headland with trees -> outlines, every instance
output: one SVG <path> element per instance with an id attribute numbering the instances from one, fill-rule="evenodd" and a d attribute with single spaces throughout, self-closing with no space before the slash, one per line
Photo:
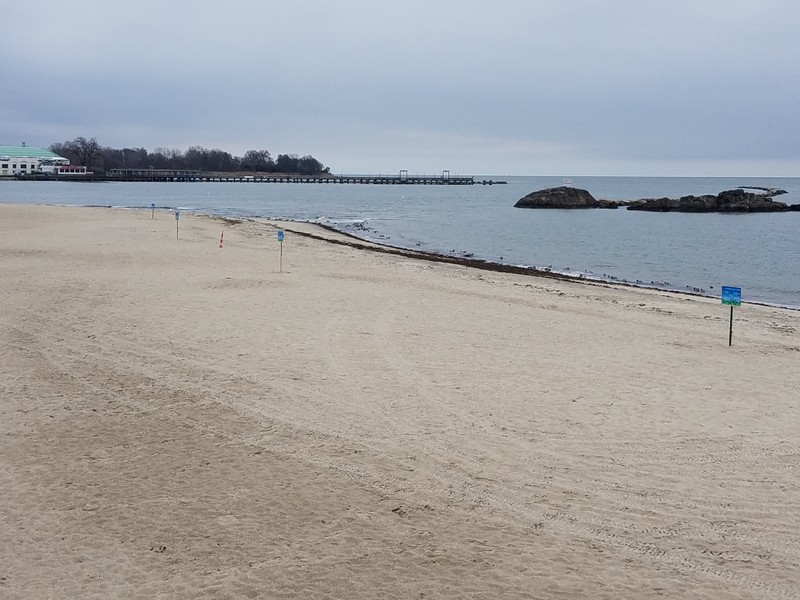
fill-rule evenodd
<path id="1" fill-rule="evenodd" d="M 96 172 L 105 172 L 115 169 L 169 169 L 200 170 L 206 172 L 232 173 L 241 172 L 268 173 L 280 173 L 306 175 L 328 174 L 331 170 L 311 155 L 279 154 L 274 159 L 268 150 L 247 150 L 241 158 L 221 149 L 211 149 L 197 145 L 189 147 L 185 152 L 177 149 L 167 148 L 156 148 L 151 152 L 141 147 L 117 149 L 103 146 L 94 138 L 78 137 L 72 140 L 52 144 L 48 149 L 70 160 L 71 164 L 83 166 Z"/>

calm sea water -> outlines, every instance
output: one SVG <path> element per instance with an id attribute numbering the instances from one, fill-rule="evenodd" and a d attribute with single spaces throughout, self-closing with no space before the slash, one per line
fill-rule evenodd
<path id="1" fill-rule="evenodd" d="M 105 206 L 178 208 L 211 214 L 278 218 L 326 223 L 359 236 L 397 246 L 474 257 L 503 263 L 541 267 L 584 277 L 618 280 L 683 291 L 699 290 L 716 297 L 722 285 L 740 286 L 744 300 L 800 307 L 800 212 L 744 215 L 656 213 L 621 210 L 525 210 L 512 207 L 519 198 L 535 190 L 561 185 L 564 177 L 491 177 L 509 182 L 505 185 L 445 186 L 401 186 L 302 184 L 0 182 L 0 202 Z M 777 187 L 789 191 L 775 200 L 800 205 L 800 178 L 670 178 L 572 177 L 572 185 L 589 191 L 597 198 L 624 200 L 653 197 L 713 194 L 740 186 Z"/>

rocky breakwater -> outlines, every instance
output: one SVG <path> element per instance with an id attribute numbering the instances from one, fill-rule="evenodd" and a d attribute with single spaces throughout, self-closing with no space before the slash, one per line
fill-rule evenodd
<path id="1" fill-rule="evenodd" d="M 716 195 L 686 196 L 677 199 L 667 198 L 642 199 L 630 201 L 596 200 L 587 190 L 565 186 L 535 191 L 518 200 L 514 207 L 525 208 L 553 208 L 564 209 L 587 208 L 618 208 L 622 206 L 630 210 L 657 212 L 719 213 L 750 213 L 800 211 L 800 205 L 790 205 L 780 202 L 775 202 L 772 197 L 786 191 L 768 188 L 747 188 L 751 189 L 763 189 L 763 193 L 753 193 L 741 188 L 724 191 Z"/>
<path id="2" fill-rule="evenodd" d="M 775 202 L 770 194 L 749 192 L 742 189 L 735 189 L 722 192 L 716 195 L 686 196 L 676 199 L 667 198 L 647 199 L 638 200 L 628 203 L 628 210 L 636 210 L 658 212 L 678 212 L 701 213 L 717 212 L 728 213 L 750 213 L 800 211 L 800 205 L 790 205 L 780 202 Z"/>
<path id="3" fill-rule="evenodd" d="M 596 200 L 587 190 L 564 186 L 554 188 L 550 188 L 533 192 L 520 199 L 514 206 L 521 208 L 555 208 L 562 209 L 585 208 L 617 208 L 625 203 L 608 200 Z"/>

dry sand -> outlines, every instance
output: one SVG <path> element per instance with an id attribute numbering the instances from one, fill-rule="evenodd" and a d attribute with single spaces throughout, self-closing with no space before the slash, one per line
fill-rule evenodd
<path id="1" fill-rule="evenodd" d="M 800 592 L 800 312 L 748 305 L 736 310 L 733 347 L 727 346 L 728 308 L 712 299 L 495 273 L 360 250 L 297 235 L 314 226 L 288 223 L 281 274 L 275 223 L 230 222 L 182 213 L 178 241 L 172 214 L 145 211 L 0 205 L 0 598 L 53 598 L 799 598 Z"/>

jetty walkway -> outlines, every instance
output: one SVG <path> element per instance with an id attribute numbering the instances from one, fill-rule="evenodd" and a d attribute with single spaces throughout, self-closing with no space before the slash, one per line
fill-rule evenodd
<path id="1" fill-rule="evenodd" d="M 101 179 L 115 181 L 182 182 L 207 182 L 327 184 L 420 185 L 451 185 L 500 184 L 506 182 L 487 180 L 475 181 L 474 176 L 451 176 L 447 170 L 440 175 L 410 176 L 403 170 L 397 175 L 316 175 L 312 176 L 289 174 L 250 174 L 210 172 L 195 170 L 149 169 L 111 169 Z"/>

